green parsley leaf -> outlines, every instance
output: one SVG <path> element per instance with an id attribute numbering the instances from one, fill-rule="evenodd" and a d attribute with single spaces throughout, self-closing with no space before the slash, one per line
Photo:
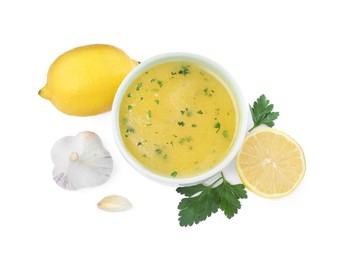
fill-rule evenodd
<path id="1" fill-rule="evenodd" d="M 198 184 L 196 185 L 183 187 L 179 187 L 175 190 L 179 193 L 188 197 L 190 197 L 198 193 L 203 191 L 203 190 L 207 187 L 202 184 Z"/>
<path id="2" fill-rule="evenodd" d="M 199 195 L 185 198 L 182 199 L 178 206 L 179 211 L 179 220 L 180 226 L 190 226 L 194 224 L 197 224 L 218 211 L 219 206 L 216 202 L 215 198 L 215 193 L 210 191 L 213 189 L 209 186 L 200 185 L 201 191 Z M 182 187 L 185 188 L 187 187 Z"/>
<path id="3" fill-rule="evenodd" d="M 223 181 L 219 186 L 214 189 L 214 190 L 219 198 L 219 208 L 223 211 L 227 218 L 231 218 L 237 213 L 241 206 L 239 199 L 247 198 L 247 195 L 243 184 L 232 185 L 226 181 Z"/>
<path id="4" fill-rule="evenodd" d="M 190 186 L 177 188 L 176 191 L 181 194 L 187 196 L 181 200 L 178 206 L 179 212 L 179 222 L 180 226 L 192 226 L 194 223 L 197 224 L 218 211 L 220 208 L 228 218 L 232 218 L 237 213 L 241 206 L 239 199 L 247 198 L 247 195 L 244 184 L 233 185 L 226 181 L 222 173 L 221 172 L 221 177 L 215 181 L 215 182 L 208 186 L 201 184 Z M 218 186 L 214 186 L 220 181 L 222 181 Z"/>
<path id="5" fill-rule="evenodd" d="M 254 103 L 252 108 L 250 105 L 250 110 L 254 124 L 254 125 L 249 131 L 249 132 L 259 125 L 264 124 L 270 127 L 274 127 L 274 120 L 278 119 L 279 113 L 280 112 L 273 112 L 274 107 L 272 103 L 271 105 L 269 99 L 268 101 L 266 97 L 263 93 Z"/>

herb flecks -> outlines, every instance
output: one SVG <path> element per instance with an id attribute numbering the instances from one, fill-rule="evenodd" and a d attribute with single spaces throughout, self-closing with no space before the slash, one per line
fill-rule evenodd
<path id="1" fill-rule="evenodd" d="M 155 102 L 158 106 L 160 102 L 159 100 L 155 100 Z"/>
<path id="2" fill-rule="evenodd" d="M 192 116 L 192 112 L 187 108 L 185 108 L 186 113 L 187 117 L 191 117 Z"/>
<path id="3" fill-rule="evenodd" d="M 229 136 L 229 132 L 226 130 L 224 130 L 222 134 L 224 138 L 227 138 Z"/>
<path id="4" fill-rule="evenodd" d="M 205 96 L 211 97 L 213 95 L 214 91 L 211 89 L 205 88 L 203 91 Z"/>
<path id="5" fill-rule="evenodd" d="M 179 124 L 177 125 L 184 127 L 185 125 L 186 124 L 182 121 L 180 121 L 176 123 Z"/>
<path id="6" fill-rule="evenodd" d="M 180 111 L 183 116 L 185 113 L 187 117 L 191 117 L 193 115 L 192 110 L 191 112 L 188 108 L 184 108 L 186 109 Z"/>
<path id="7" fill-rule="evenodd" d="M 131 127 L 129 127 L 126 129 L 126 133 L 135 133 L 135 129 L 134 128 L 130 126 Z"/>
<path id="8" fill-rule="evenodd" d="M 139 141 L 137 144 L 137 146 L 141 146 L 147 141 Z"/>
<path id="9" fill-rule="evenodd" d="M 240 199 L 244 199 L 247 198 L 247 193 L 243 184 L 239 184 L 233 185 L 228 182 L 221 172 L 221 177 L 208 186 L 202 184 L 186 187 L 180 187 L 175 190 L 186 197 L 181 200 L 178 206 L 179 212 L 179 222 L 180 226 L 191 226 L 205 220 L 220 209 L 224 212 L 225 216 L 230 219 L 236 214 L 241 207 Z M 221 183 L 217 185 L 220 181 Z"/>
<path id="10" fill-rule="evenodd" d="M 177 71 L 179 72 L 177 73 L 185 76 L 189 74 L 190 74 L 190 73 L 189 69 L 190 65 L 184 65 L 186 66 L 182 66 L 181 69 L 181 70 Z"/>
<path id="11" fill-rule="evenodd" d="M 200 110 L 196 112 L 198 113 L 196 114 L 202 114 L 204 113 Z"/>
<path id="12" fill-rule="evenodd" d="M 161 89 L 162 85 L 163 87 L 163 81 L 159 80 L 157 80 L 157 83 Z"/>
<path id="13" fill-rule="evenodd" d="M 181 144 L 188 143 L 192 141 L 192 137 L 191 136 L 188 136 L 180 138 L 179 143 Z"/>
<path id="14" fill-rule="evenodd" d="M 132 105 L 128 105 L 127 108 L 129 110 L 130 110 L 134 107 Z"/>
<path id="15" fill-rule="evenodd" d="M 270 103 L 269 99 L 268 101 L 266 97 L 263 93 L 255 102 L 254 101 L 253 107 L 249 106 L 252 117 L 254 124 L 254 125 L 249 131 L 249 132 L 253 130 L 256 127 L 262 124 L 264 124 L 268 126 L 269 127 L 273 127 L 274 125 L 274 121 L 278 118 L 279 114 L 279 112 L 273 112 L 274 105 Z"/>
<path id="16" fill-rule="evenodd" d="M 162 149 L 159 148 L 155 150 L 155 153 L 159 155 L 161 155 L 163 153 Z"/>
<path id="17" fill-rule="evenodd" d="M 172 141 L 165 143 L 170 145 L 173 146 L 173 140 L 170 140 Z"/>
<path id="18" fill-rule="evenodd" d="M 136 86 L 136 90 L 139 91 L 142 87 L 142 83 L 138 83 Z"/>
<path id="19" fill-rule="evenodd" d="M 177 171 L 173 171 L 170 175 L 173 177 L 176 177 L 177 175 Z"/>
<path id="20" fill-rule="evenodd" d="M 217 129 L 216 132 L 217 134 L 219 132 L 221 125 L 219 122 L 217 122 L 214 124 L 214 128 Z"/>
<path id="21" fill-rule="evenodd" d="M 150 119 L 152 118 L 152 113 L 150 109 L 147 113 L 147 118 Z"/>

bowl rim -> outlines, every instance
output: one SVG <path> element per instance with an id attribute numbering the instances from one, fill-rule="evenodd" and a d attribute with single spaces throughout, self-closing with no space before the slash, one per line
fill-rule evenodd
<path id="1" fill-rule="evenodd" d="M 131 70 L 121 83 L 115 95 L 112 107 L 112 128 L 116 144 L 125 160 L 139 173 L 151 179 L 160 183 L 181 186 L 197 184 L 201 183 L 219 173 L 232 162 L 241 147 L 247 131 L 247 106 L 242 91 L 230 74 L 226 69 L 216 62 L 206 57 L 197 54 L 185 52 L 170 52 L 168 53 L 158 54 L 144 61 Z M 120 104 L 128 88 L 135 79 L 135 78 L 148 69 L 156 65 L 171 61 L 184 61 L 196 63 L 207 68 L 211 71 L 217 74 L 220 78 L 226 82 L 235 98 L 239 112 L 239 119 L 237 133 L 230 151 L 225 155 L 224 159 L 214 166 L 214 167 L 203 173 L 195 176 L 184 178 L 165 177 L 152 172 L 143 165 L 129 153 L 124 144 L 123 139 L 120 133 L 119 116 Z"/>

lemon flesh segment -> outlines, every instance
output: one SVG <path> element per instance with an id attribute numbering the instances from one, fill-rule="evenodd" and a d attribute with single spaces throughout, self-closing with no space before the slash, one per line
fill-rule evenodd
<path id="1" fill-rule="evenodd" d="M 269 128 L 256 131 L 247 136 L 244 141 L 243 145 L 236 158 L 236 164 L 238 173 L 242 181 L 246 187 L 258 195 L 268 198 L 275 198 L 282 197 L 289 194 L 296 188 L 303 178 L 305 173 L 306 167 L 304 154 L 302 149 L 298 143 L 292 138 L 286 134 L 276 129 Z"/>

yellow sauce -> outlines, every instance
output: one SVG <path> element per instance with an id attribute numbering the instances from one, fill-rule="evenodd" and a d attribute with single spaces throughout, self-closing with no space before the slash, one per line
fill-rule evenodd
<path id="1" fill-rule="evenodd" d="M 153 67 L 144 72 L 133 82 L 126 92 L 121 104 L 119 115 L 121 135 L 128 150 L 137 160 L 147 168 L 162 176 L 178 178 L 185 178 L 201 174 L 218 164 L 226 155 L 231 147 L 236 134 L 236 128 L 238 117 L 235 101 L 228 86 L 215 74 L 202 66 L 187 62 L 167 62 Z"/>

